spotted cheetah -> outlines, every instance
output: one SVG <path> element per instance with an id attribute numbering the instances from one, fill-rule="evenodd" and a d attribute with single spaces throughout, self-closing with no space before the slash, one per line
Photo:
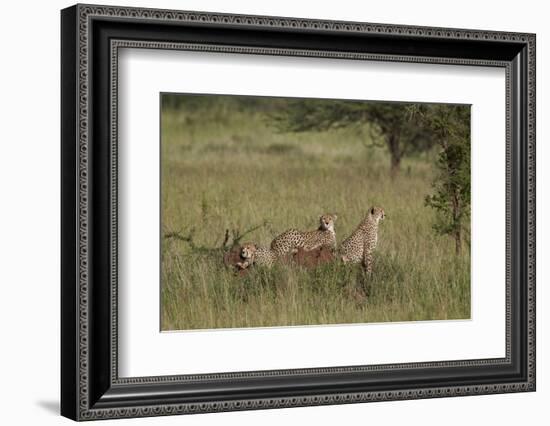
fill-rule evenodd
<path id="1" fill-rule="evenodd" d="M 279 257 L 283 256 L 288 253 L 296 253 L 299 248 L 308 251 L 323 247 L 327 247 L 333 250 L 336 248 L 336 237 L 334 228 L 334 224 L 337 218 L 337 214 L 325 214 L 320 217 L 320 224 L 318 229 L 313 231 L 301 231 L 294 229 L 289 229 L 278 236 L 272 241 L 271 246 L 272 251 Z"/>
<path id="2" fill-rule="evenodd" d="M 345 240 L 342 243 L 339 250 L 340 257 L 344 263 L 357 263 L 361 262 L 366 271 L 370 273 L 372 270 L 373 256 L 373 252 L 376 247 L 378 238 L 378 227 L 379 221 L 384 219 L 385 215 L 384 209 L 377 207 L 372 207 L 353 233 Z"/>
<path id="3" fill-rule="evenodd" d="M 236 266 L 241 269 L 246 269 L 254 264 L 261 266 L 272 267 L 276 260 L 276 255 L 270 248 L 259 246 L 254 243 L 249 243 L 242 244 L 240 255 L 242 261 L 237 263 Z"/>

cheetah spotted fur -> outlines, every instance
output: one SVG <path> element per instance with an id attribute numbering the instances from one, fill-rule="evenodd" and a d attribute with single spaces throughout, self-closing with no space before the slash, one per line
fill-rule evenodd
<path id="1" fill-rule="evenodd" d="M 271 248 L 278 258 L 288 253 L 296 253 L 299 248 L 308 251 L 314 250 L 323 247 L 327 247 L 333 250 L 336 248 L 336 238 L 334 224 L 337 218 L 336 214 L 325 214 L 320 217 L 320 224 L 318 229 L 313 231 L 301 231 L 294 229 L 289 229 L 278 236 L 271 242 Z"/>
<path id="2" fill-rule="evenodd" d="M 353 233 L 347 239 L 342 242 L 339 252 L 341 260 L 346 263 L 361 263 L 368 273 L 372 272 L 373 257 L 373 253 L 376 247 L 378 239 L 378 229 L 379 221 L 384 219 L 385 213 L 383 209 L 379 207 L 372 207 Z"/>
<path id="3" fill-rule="evenodd" d="M 259 246 L 254 243 L 246 243 L 241 246 L 240 258 L 241 256 L 242 261 L 237 263 L 236 266 L 241 269 L 246 269 L 250 266 L 255 265 L 261 266 L 272 267 L 276 260 L 276 255 L 270 248 L 266 247 Z"/>

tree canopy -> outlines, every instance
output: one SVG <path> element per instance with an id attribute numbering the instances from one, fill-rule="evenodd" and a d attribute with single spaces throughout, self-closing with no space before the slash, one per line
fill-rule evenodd
<path id="1" fill-rule="evenodd" d="M 387 147 L 391 160 L 391 172 L 394 177 L 399 170 L 403 156 L 427 150 L 434 146 L 435 142 L 433 135 L 423 123 L 419 121 L 413 113 L 414 104 L 401 103 L 328 100 L 296 100 L 291 101 L 272 115 L 279 130 L 292 132 L 313 131 L 320 131 L 337 128 L 368 124 L 375 127 Z"/>

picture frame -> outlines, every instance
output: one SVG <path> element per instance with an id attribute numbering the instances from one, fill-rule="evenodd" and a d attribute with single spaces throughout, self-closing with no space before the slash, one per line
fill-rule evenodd
<path id="1" fill-rule="evenodd" d="M 61 11 L 62 92 L 61 145 L 62 242 L 61 289 L 61 414 L 74 420 L 86 420 L 258 409 L 535 391 L 535 38 L 533 34 L 256 16 L 87 5 L 79 4 Z M 117 127 L 118 49 L 126 47 L 141 49 L 177 49 L 267 55 L 436 64 L 479 65 L 506 69 L 506 230 L 506 308 L 506 356 L 502 358 L 367 365 L 337 365 L 315 368 L 220 373 L 213 364 L 211 374 L 180 375 L 120 378 L 118 374 L 118 299 L 117 274 L 118 244 Z"/>

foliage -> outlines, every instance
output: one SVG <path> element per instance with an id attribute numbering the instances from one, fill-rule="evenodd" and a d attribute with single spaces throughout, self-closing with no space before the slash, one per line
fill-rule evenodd
<path id="1" fill-rule="evenodd" d="M 433 184 L 433 194 L 426 196 L 425 203 L 437 211 L 437 218 L 434 228 L 440 234 L 453 236 L 455 240 L 455 250 L 457 254 L 461 252 L 465 224 L 470 216 L 470 197 L 471 191 L 470 172 L 470 111 L 468 107 L 456 105 L 431 105 L 420 107 L 418 111 L 423 120 L 431 127 L 437 138 L 440 149 L 437 162 L 438 175 Z"/>
<path id="2" fill-rule="evenodd" d="M 396 175 L 400 167 L 401 161 L 404 156 L 428 150 L 436 143 L 429 128 L 423 127 L 411 111 L 415 104 L 382 102 L 349 101 L 331 100 L 295 100 L 274 112 L 273 116 L 279 130 L 293 132 L 314 131 L 324 131 L 335 128 L 365 126 L 371 131 L 377 133 L 387 148 L 390 155 L 392 176 Z"/>

